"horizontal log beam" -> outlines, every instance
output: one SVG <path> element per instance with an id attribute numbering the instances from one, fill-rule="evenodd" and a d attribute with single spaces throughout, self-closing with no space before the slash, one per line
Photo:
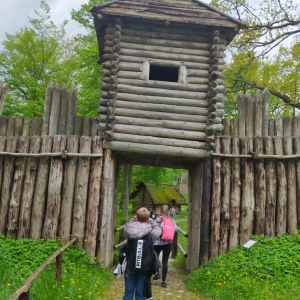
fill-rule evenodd
<path id="1" fill-rule="evenodd" d="M 119 71 L 117 75 L 119 79 L 120 78 L 135 79 L 141 79 L 142 72 L 137 72 L 123 71 Z"/>
<path id="2" fill-rule="evenodd" d="M 50 157 L 60 157 L 64 159 L 68 157 L 89 157 L 96 158 L 104 156 L 101 154 L 96 154 L 76 153 L 69 153 L 66 151 L 65 151 L 61 153 L 60 152 L 48 153 L 22 153 L 4 152 L 0 152 L 0 156 L 19 157 L 26 157 L 30 158 L 31 157 L 35 158 Z"/>
<path id="3" fill-rule="evenodd" d="M 188 140 L 184 140 L 168 138 L 164 138 L 148 136 L 135 135 L 131 134 L 114 133 L 113 137 L 115 141 L 130 142 L 135 143 L 146 144 L 161 145 L 177 147 L 181 147 L 199 149 L 206 149 L 206 143 L 204 142 L 200 142 Z"/>
<path id="4" fill-rule="evenodd" d="M 139 87 L 121 84 L 118 84 L 118 92 L 124 93 L 135 94 L 150 96 L 164 96 L 169 97 L 180 98 L 195 99 L 202 100 L 206 99 L 206 93 L 204 92 L 194 92 L 186 91 L 170 90 L 151 88 L 143 87 Z"/>
<path id="5" fill-rule="evenodd" d="M 104 149 L 109 149 L 113 151 L 116 151 L 133 153 L 149 155 L 163 155 L 167 156 L 180 157 L 200 159 L 207 157 L 207 151 L 202 149 L 191 149 L 180 147 L 175 147 L 156 145 L 143 144 L 123 142 L 113 141 L 104 141 L 103 144 Z"/>
<path id="6" fill-rule="evenodd" d="M 186 84 L 175 82 L 158 81 L 152 80 L 139 80 L 131 79 L 119 78 L 118 80 L 118 84 L 121 84 L 134 86 L 145 87 L 154 88 L 167 89 L 184 91 L 201 92 L 206 92 L 208 89 L 208 84 L 202 84 L 204 85 L 196 84 Z"/>

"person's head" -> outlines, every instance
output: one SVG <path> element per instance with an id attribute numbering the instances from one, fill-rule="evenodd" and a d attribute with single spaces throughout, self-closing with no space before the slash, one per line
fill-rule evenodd
<path id="1" fill-rule="evenodd" d="M 169 209 L 168 205 L 162 205 L 161 210 L 161 215 L 166 216 L 170 215 L 169 214 Z"/>
<path id="2" fill-rule="evenodd" d="M 143 207 L 137 210 L 137 220 L 140 222 L 146 222 L 148 221 L 150 217 L 150 213 L 148 209 L 144 207 Z"/>

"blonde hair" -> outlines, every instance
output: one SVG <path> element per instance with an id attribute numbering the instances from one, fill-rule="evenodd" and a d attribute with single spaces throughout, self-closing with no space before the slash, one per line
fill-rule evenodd
<path id="1" fill-rule="evenodd" d="M 137 220 L 140 222 L 146 222 L 148 221 L 150 217 L 150 213 L 148 209 L 144 207 L 143 207 L 137 210 Z"/>
<path id="2" fill-rule="evenodd" d="M 168 205 L 162 205 L 161 210 L 161 214 L 165 216 L 168 216 L 169 214 L 169 209 Z"/>

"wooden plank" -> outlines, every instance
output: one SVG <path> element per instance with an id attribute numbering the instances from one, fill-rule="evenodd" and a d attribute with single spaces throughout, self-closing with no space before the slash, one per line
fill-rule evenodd
<path id="1" fill-rule="evenodd" d="M 16 117 L 14 132 L 14 136 L 16 136 L 20 137 L 22 134 L 23 128 L 23 124 L 24 120 L 23 118 L 18 116 L 19 117 Z"/>
<path id="2" fill-rule="evenodd" d="M 30 136 L 30 135 L 31 119 L 29 118 L 25 118 L 24 120 L 24 124 L 22 132 L 22 136 Z"/>
<path id="3" fill-rule="evenodd" d="M 30 135 L 34 136 L 37 135 L 41 135 L 41 132 L 43 121 L 42 119 L 38 117 L 34 117 L 32 123 L 32 134 Z"/>
<path id="4" fill-rule="evenodd" d="M 287 225 L 286 220 L 287 222 L 287 182 L 285 165 L 282 160 L 276 160 L 276 164 L 277 186 L 277 194 L 276 217 L 276 236 L 280 236 L 286 233 Z M 273 137 L 274 151 L 274 155 L 283 155 L 283 141 L 281 137 Z M 274 198 L 275 194 L 274 196 L 271 198 Z M 274 204 L 276 203 L 274 200 Z M 274 212 L 274 208 L 273 210 L 272 212 Z"/>
<path id="5" fill-rule="evenodd" d="M 51 161 L 49 179 L 47 198 L 47 206 L 42 235 L 44 239 L 54 239 L 57 235 L 58 226 L 60 209 L 61 203 L 61 196 L 63 173 L 63 161 L 59 158 L 52 158 Z M 62 135 L 58 135 L 54 137 L 53 148 L 53 152 L 60 152 L 65 149 L 66 143 L 66 137 Z"/>
<path id="6" fill-rule="evenodd" d="M 299 158 L 296 162 L 296 181 L 297 187 L 296 185 L 297 195 L 297 213 L 298 223 L 298 227 L 299 229 L 300 219 L 300 160 Z M 298 137 L 293 137 L 294 153 L 295 154 L 300 154 L 300 136 L 296 136 Z"/>
<path id="7" fill-rule="evenodd" d="M 231 178 L 231 173 L 230 158 L 222 158 L 221 161 L 221 204 L 220 227 L 220 232 L 219 251 L 219 255 L 223 255 L 227 252 L 228 242 L 229 227 L 230 217 L 230 206 L 231 188 L 230 184 Z M 231 154 L 231 137 L 221 137 L 221 152 L 224 154 Z"/>
<path id="8" fill-rule="evenodd" d="M 5 103 L 9 90 L 9 86 L 7 83 L 5 86 L 1 88 L 0 97 L 0 116 L 2 115 L 3 111 L 3 110 Z"/>
<path id="9" fill-rule="evenodd" d="M 11 189 L 13 180 L 14 168 L 15 158 L 11 157 L 5 157 L 4 162 L 4 164 L 3 179 L 1 194 L 0 211 L 1 216 L 0 221 L 0 233 L 4 235 L 6 231 L 6 227 L 9 208 L 9 203 L 11 195 Z M 16 152 L 18 143 L 18 137 L 11 136 L 7 137 L 6 152 Z"/>
<path id="10" fill-rule="evenodd" d="M 58 83 L 57 83 L 53 89 L 53 93 L 51 105 L 51 111 L 49 125 L 49 135 L 51 136 L 55 136 L 57 133 L 58 129 L 60 112 L 61 102 L 61 89 Z"/>
<path id="11" fill-rule="evenodd" d="M 240 186 L 241 188 L 240 165 L 240 158 L 233 158 L 231 165 L 232 168 L 231 173 L 231 188 L 230 209 L 229 240 L 229 244 L 228 246 L 229 250 L 233 250 L 238 246 L 239 242 L 239 234 L 240 214 L 241 192 Z M 231 143 L 231 151 L 233 155 L 239 155 L 239 140 L 237 137 L 233 137 Z"/>
<path id="12" fill-rule="evenodd" d="M 74 135 L 76 113 L 77 97 L 77 91 L 75 86 L 72 86 L 72 87 L 69 92 L 68 105 L 67 123 L 66 134 L 67 136 Z"/>
<path id="13" fill-rule="evenodd" d="M 92 119 L 88 117 L 85 117 L 84 119 L 83 134 L 85 136 L 91 136 L 91 127 Z"/>
<path id="14" fill-rule="evenodd" d="M 288 233 L 294 235 L 298 228 L 297 221 L 297 206 L 296 175 L 296 171 L 295 164 L 293 158 L 285 161 L 287 177 L 287 229 Z M 283 137 L 283 149 L 284 155 L 293 155 L 293 145 L 292 138 L 288 137 Z M 285 131 L 285 135 L 288 133 Z M 290 123 L 290 121 L 287 122 Z"/>
<path id="15" fill-rule="evenodd" d="M 266 183 L 266 206 L 265 211 L 266 209 L 265 216 L 265 235 L 271 236 L 275 236 L 275 212 L 277 203 L 276 202 L 276 173 L 275 164 L 274 160 L 270 159 L 265 161 Z M 274 155 L 274 148 L 273 141 L 271 137 L 264 137 L 264 143 L 265 153 L 270 155 Z"/>
<path id="16" fill-rule="evenodd" d="M 0 116 L 0 136 L 6 136 L 6 131 L 8 120 L 8 118 L 3 116 Z"/>
<path id="17" fill-rule="evenodd" d="M 46 205 L 49 174 L 50 164 L 50 157 L 39 158 L 39 163 L 36 178 L 35 188 L 34 193 L 32 207 L 31 223 L 30 234 L 30 238 L 35 239 L 40 239 L 42 235 L 42 231 L 45 214 Z M 45 135 L 46 136 L 42 136 L 41 147 L 41 153 L 50 153 L 52 149 L 53 138 Z"/>
<path id="18" fill-rule="evenodd" d="M 61 92 L 60 112 L 58 127 L 57 134 L 65 134 L 66 130 L 67 117 L 68 105 L 68 92 L 66 86 L 67 85 L 64 85 Z"/>
<path id="19" fill-rule="evenodd" d="M 275 136 L 275 119 L 269 119 L 268 130 L 268 136 Z"/>
<path id="20" fill-rule="evenodd" d="M 98 122 L 96 118 L 94 118 L 92 119 L 91 128 L 91 137 L 94 138 L 92 137 L 97 136 L 97 126 Z"/>
<path id="21" fill-rule="evenodd" d="M 19 215 L 21 204 L 21 200 L 24 180 L 25 176 L 25 172 L 27 160 L 27 158 L 20 157 L 15 160 L 15 165 L 13 178 L 12 185 L 12 190 L 9 204 L 9 208 L 7 228 L 7 235 L 11 236 L 12 238 L 16 238 L 18 230 L 19 220 Z M 29 145 L 30 139 L 27 137 L 20 137 L 18 147 L 18 153 L 28 153 L 29 149 Z"/>
<path id="22" fill-rule="evenodd" d="M 43 120 L 42 125 L 43 123 L 42 131 L 42 135 L 49 135 L 49 127 L 51 111 L 52 102 L 53 88 L 53 84 L 54 83 L 50 82 L 47 87 L 46 92 L 44 105 L 43 116 Z"/>
<path id="23" fill-rule="evenodd" d="M 73 133 L 75 135 L 79 137 L 81 137 L 83 133 L 83 126 L 84 118 L 81 116 L 76 116 L 75 119 L 75 127 Z"/>
<path id="24" fill-rule="evenodd" d="M 264 234 L 265 230 L 265 217 L 266 195 L 266 177 L 264 165 L 264 159 L 256 159 L 254 162 L 254 170 L 255 174 L 254 178 L 255 182 L 254 181 L 255 197 L 255 203 L 254 234 L 259 236 Z M 260 137 L 256 137 L 254 140 L 254 152 L 260 154 L 264 154 L 264 140 Z M 256 134 L 261 134 L 261 131 L 256 131 Z"/>
<path id="25" fill-rule="evenodd" d="M 212 187 L 211 210 L 211 220 L 210 243 L 210 259 L 213 259 L 218 256 L 219 252 L 220 228 L 221 199 L 221 162 L 220 158 L 216 157 L 213 160 L 213 176 Z M 215 137 L 214 143 L 215 145 L 215 153 L 220 153 L 221 151 L 220 137 Z"/>
<path id="26" fill-rule="evenodd" d="M 111 258 L 111 252 L 114 249 L 110 249 L 111 243 L 114 242 L 114 232 L 112 237 L 111 234 L 111 215 L 113 210 L 114 198 L 115 179 L 116 169 L 116 158 L 112 154 L 112 153 L 109 149 L 104 151 L 103 161 L 104 160 L 101 188 L 103 196 L 101 197 L 102 203 L 100 204 L 102 213 L 101 222 L 101 226 L 99 226 L 100 231 L 99 236 L 99 241 L 97 247 L 97 260 L 101 265 L 106 267 L 112 263 Z"/>
<path id="27" fill-rule="evenodd" d="M 84 247 L 90 257 L 95 257 L 96 253 L 97 240 L 98 228 L 98 217 L 100 198 L 100 193 L 102 170 L 103 158 L 94 158 L 91 163 L 91 171 L 89 185 L 89 191 L 88 196 L 86 225 L 85 236 L 86 240 Z M 92 140 L 92 152 L 103 154 L 102 138 L 95 136 Z"/>
<path id="28" fill-rule="evenodd" d="M 244 99 L 244 94 L 240 91 L 238 94 L 237 98 L 238 116 L 238 127 L 239 137 L 245 137 L 245 125 L 246 113 L 246 109 Z"/>
<path id="29" fill-rule="evenodd" d="M 22 199 L 20 211 L 19 223 L 18 238 L 30 238 L 30 225 L 31 221 L 32 205 L 35 186 L 36 177 L 38 168 L 38 158 L 28 158 L 25 175 L 24 185 L 22 195 Z M 29 153 L 39 153 L 41 145 L 41 136 L 32 136 L 30 142 L 30 149 Z"/>
<path id="30" fill-rule="evenodd" d="M 239 137 L 238 119 L 232 118 L 230 120 L 230 133 L 231 137 L 237 138 L 238 137 Z"/>
<path id="31" fill-rule="evenodd" d="M 226 136 L 230 136 L 230 119 L 224 119 L 223 118 L 222 123 L 224 127 L 222 135 Z"/>
<path id="32" fill-rule="evenodd" d="M 262 94 L 262 136 L 264 137 L 268 136 L 268 125 L 269 113 L 269 109 L 270 97 L 271 95 L 268 89 L 269 88 L 265 88 Z"/>
<path id="33" fill-rule="evenodd" d="M 16 117 L 9 117 L 8 119 L 6 132 L 6 136 L 8 137 L 10 136 L 14 136 L 15 129 Z"/>
<path id="34" fill-rule="evenodd" d="M 88 184 L 90 168 L 90 158 L 78 158 L 78 164 L 75 184 L 74 201 L 73 211 L 72 226 L 72 235 L 78 237 L 78 244 L 81 248 L 83 245 L 85 231 L 86 213 L 87 200 L 88 192 Z M 86 136 L 82 136 L 80 139 L 79 153 L 91 153 L 91 147 L 92 139 Z"/>
<path id="35" fill-rule="evenodd" d="M 64 178 L 62 192 L 62 198 L 60 218 L 58 234 L 62 243 L 69 241 L 71 235 L 72 215 L 73 203 L 75 184 L 76 175 L 78 158 L 73 157 L 68 159 L 65 163 L 64 174 Z M 77 153 L 79 146 L 79 137 L 72 135 L 67 138 L 67 146 L 66 151 L 72 153 Z"/>
<path id="36" fill-rule="evenodd" d="M 258 90 L 253 100 L 254 110 L 254 118 L 253 122 L 254 128 L 254 137 L 258 137 L 262 136 L 262 132 L 263 116 L 262 117 L 263 111 L 263 102 L 262 104 L 263 99 L 261 94 Z"/>
<path id="37" fill-rule="evenodd" d="M 254 217 L 255 200 L 254 193 L 254 170 L 253 161 L 243 158 L 241 161 L 241 209 L 240 232 L 240 245 L 241 245 L 248 241 L 252 234 Z M 253 145 L 253 140 L 250 138 L 243 138 L 240 140 L 241 146 L 241 154 L 248 154 L 250 150 Z"/>
<path id="38" fill-rule="evenodd" d="M 300 135 L 300 116 L 295 116 L 294 118 L 293 116 L 292 125 L 292 136 L 296 136 Z"/>

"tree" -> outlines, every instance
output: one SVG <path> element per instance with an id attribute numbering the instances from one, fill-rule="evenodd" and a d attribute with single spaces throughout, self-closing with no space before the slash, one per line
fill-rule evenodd
<path id="1" fill-rule="evenodd" d="M 277 98 L 276 102 L 276 106 L 282 106 L 281 110 L 286 113 L 296 110 L 291 108 L 296 108 L 300 109 L 298 90 L 296 95 L 285 83 L 291 77 L 295 78 L 293 70 L 295 66 L 291 59 L 288 60 L 281 54 L 296 46 L 297 41 L 293 40 L 291 48 L 284 48 L 284 42 L 300 33 L 299 27 L 300 23 L 299 5 L 292 0 L 285 1 L 279 0 L 270 0 L 260 1 L 259 6 L 252 6 L 248 0 L 212 0 L 210 4 L 221 10 L 234 16 L 246 24 L 229 47 L 233 60 L 226 75 L 226 81 L 229 94 L 236 91 L 240 86 L 244 89 L 258 89 L 262 90 L 267 86 L 270 90 L 271 94 Z M 271 73 L 276 84 L 272 86 L 269 80 L 265 80 L 264 77 L 267 73 L 265 68 Z M 275 71 L 274 66 L 281 66 L 285 65 L 285 70 L 283 74 Z M 281 48 L 275 58 L 271 57 L 278 48 Z M 253 73 L 253 69 L 260 73 Z M 284 60 L 279 63 L 279 59 Z M 292 64 L 287 67 L 287 63 Z"/>
<path id="2" fill-rule="evenodd" d="M 27 117 L 42 116 L 46 85 L 51 81 L 55 81 L 62 84 L 69 82 L 72 70 L 68 69 L 64 59 L 65 49 L 68 44 L 64 41 L 66 20 L 61 26 L 56 26 L 50 19 L 50 9 L 44 0 L 40 1 L 40 9 L 35 11 L 37 18 L 33 19 L 29 18 L 30 27 L 25 27 L 15 34 L 6 34 L 6 39 L 3 43 L 3 49 L 0 53 L 0 77 L 10 85 L 10 93 L 5 106 L 4 114 L 9 115 L 14 115 L 19 114 Z"/>

